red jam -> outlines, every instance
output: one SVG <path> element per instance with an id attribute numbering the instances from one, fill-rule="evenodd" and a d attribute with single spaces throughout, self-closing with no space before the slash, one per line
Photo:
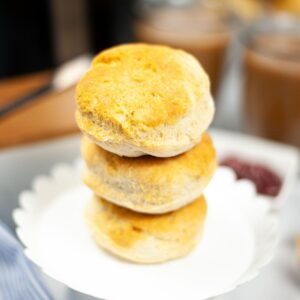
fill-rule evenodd
<path id="1" fill-rule="evenodd" d="M 221 161 L 220 165 L 226 166 L 232 168 L 235 172 L 238 179 L 248 179 L 252 181 L 255 185 L 258 193 L 261 194 L 274 197 L 277 196 L 281 188 L 282 182 L 278 175 L 264 165 L 251 163 L 241 159 L 231 156 Z"/>

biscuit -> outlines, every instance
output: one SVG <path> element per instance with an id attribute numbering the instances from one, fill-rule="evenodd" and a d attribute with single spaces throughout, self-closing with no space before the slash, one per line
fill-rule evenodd
<path id="1" fill-rule="evenodd" d="M 88 137 L 82 138 L 81 149 L 82 156 L 86 163 L 86 167 L 82 174 L 83 180 L 88 187 L 92 189 L 94 193 L 116 204 L 136 211 L 153 214 L 169 212 L 177 209 L 189 203 L 202 194 L 203 190 L 209 182 L 216 168 L 217 163 L 216 156 L 212 141 L 208 134 L 204 133 L 200 143 L 190 150 L 178 156 L 167 158 L 159 158 L 151 156 L 144 156 L 135 158 L 121 157 L 105 150 L 93 143 Z"/>
<path id="2" fill-rule="evenodd" d="M 191 55 L 181 50 L 177 50 L 164 46 L 141 44 L 130 44 L 114 47 L 102 52 L 94 59 L 90 69 L 79 82 L 76 89 L 76 97 L 77 105 L 76 118 L 79 128 L 99 145 L 106 150 L 122 156 L 135 157 L 147 154 L 159 157 L 168 157 L 177 155 L 190 149 L 199 142 L 201 135 L 208 127 L 212 120 L 214 112 L 214 104 L 210 92 L 210 83 L 207 75 L 197 60 Z"/>
<path id="3" fill-rule="evenodd" d="M 190 204 L 174 212 L 161 215 L 150 215 L 137 213 L 110 203 L 101 198 L 94 196 L 92 200 L 88 203 L 86 211 L 86 220 L 92 236 L 98 245 L 110 252 L 124 259 L 139 263 L 158 263 L 181 257 L 189 253 L 196 245 L 202 235 L 203 231 L 207 208 L 205 198 L 201 196 Z"/>

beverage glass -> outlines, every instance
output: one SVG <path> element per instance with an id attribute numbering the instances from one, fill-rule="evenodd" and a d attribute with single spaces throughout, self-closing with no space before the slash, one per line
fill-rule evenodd
<path id="1" fill-rule="evenodd" d="M 171 3 L 176 1 L 168 1 L 160 5 L 144 5 L 138 12 L 138 17 L 134 25 L 134 31 L 136 39 L 141 42 L 170 45 L 169 46 L 183 49 L 192 54 L 198 59 L 210 77 L 212 91 L 213 95 L 216 95 L 220 82 L 226 54 L 231 38 L 231 29 L 229 25 L 226 9 L 214 9 L 208 6 L 204 5 L 205 1 L 186 1 L 185 5 L 172 5 Z"/>
<path id="2" fill-rule="evenodd" d="M 244 50 L 243 57 L 243 65 L 245 78 L 244 87 L 244 113 L 246 129 L 252 134 L 279 141 L 295 145 L 300 147 L 300 21 L 288 15 L 268 17 L 258 23 L 247 28 L 244 36 L 242 40 Z"/>

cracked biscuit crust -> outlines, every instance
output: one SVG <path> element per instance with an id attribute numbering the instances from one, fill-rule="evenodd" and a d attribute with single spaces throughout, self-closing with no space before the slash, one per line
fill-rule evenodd
<path id="1" fill-rule="evenodd" d="M 76 93 L 77 107 L 76 118 L 78 125 L 83 132 L 92 137 L 98 144 L 106 149 L 119 155 L 132 156 L 139 156 L 145 153 L 157 156 L 173 156 L 190 148 L 197 143 L 202 132 L 206 130 L 213 117 L 214 107 L 209 91 L 210 87 L 208 76 L 195 58 L 182 50 L 177 50 L 164 46 L 140 44 L 129 44 L 112 48 L 102 52 L 95 58 L 90 69 L 80 81 L 77 86 Z"/>

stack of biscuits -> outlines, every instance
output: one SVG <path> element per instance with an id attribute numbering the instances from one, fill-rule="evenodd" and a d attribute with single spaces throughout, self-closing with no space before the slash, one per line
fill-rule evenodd
<path id="1" fill-rule="evenodd" d="M 210 92 L 210 85 L 208 77 L 198 61 L 192 56 L 184 51 L 156 45 L 136 44 L 129 44 L 115 47 L 102 52 L 94 58 L 90 69 L 77 85 L 76 98 L 77 104 L 76 119 L 79 127 L 84 134 L 81 146 L 82 155 L 86 165 L 83 175 L 84 182 L 94 193 L 93 199 L 87 204 L 86 217 L 89 228 L 94 239 L 101 247 L 118 256 L 138 263 L 157 263 L 184 256 L 192 250 L 202 235 L 206 213 L 206 200 L 202 194 L 216 168 L 216 154 L 210 137 L 206 131 L 213 118 L 214 105 Z"/>

